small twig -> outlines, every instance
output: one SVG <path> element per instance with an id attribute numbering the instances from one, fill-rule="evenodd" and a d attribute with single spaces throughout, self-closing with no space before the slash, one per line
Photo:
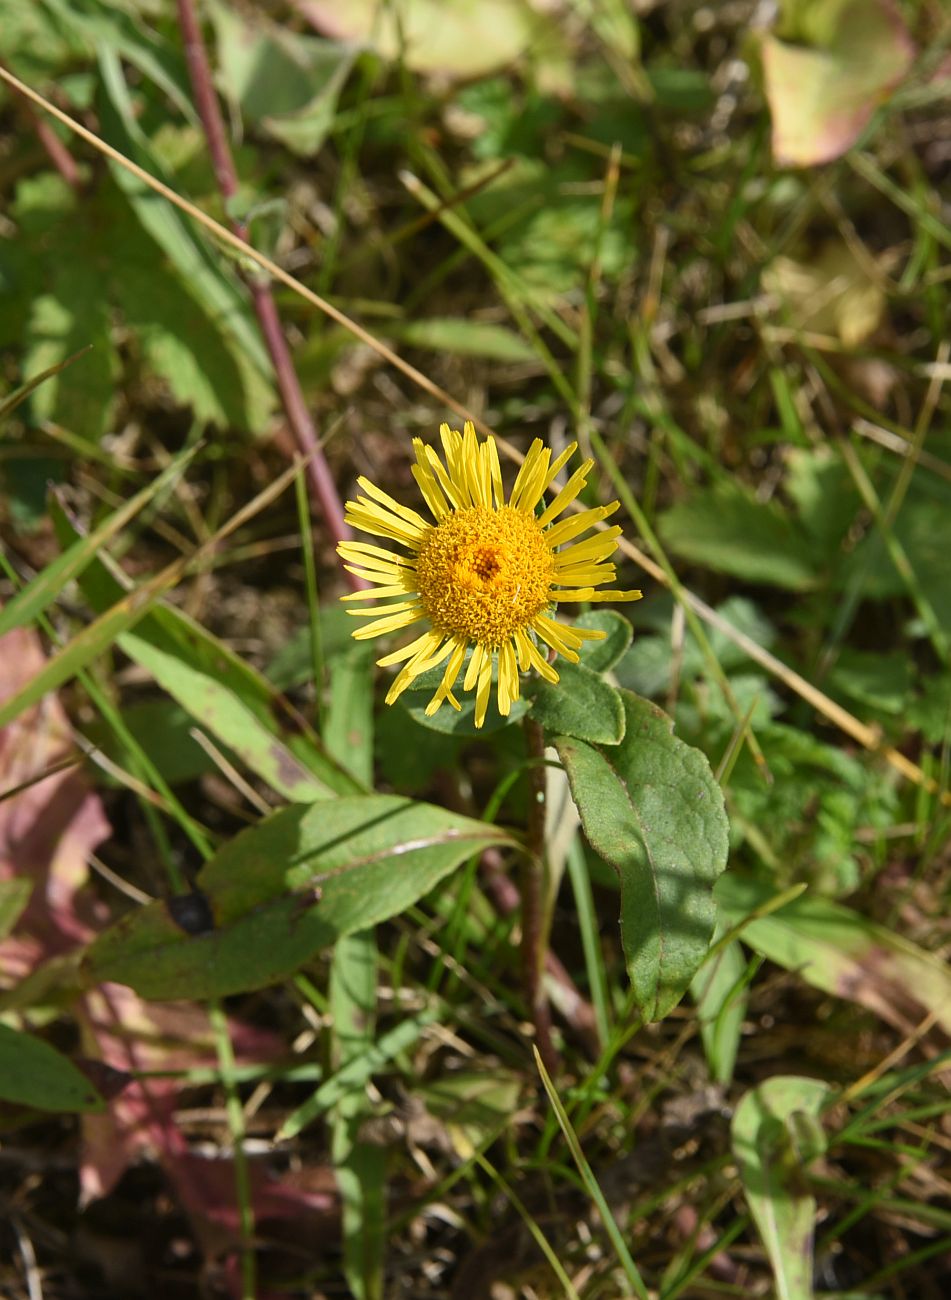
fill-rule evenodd
<path id="1" fill-rule="evenodd" d="M 290 430 L 301 453 L 306 457 L 308 480 L 312 495 L 322 513 L 328 531 L 336 542 L 351 536 L 344 518 L 344 510 L 332 475 L 320 447 L 319 439 L 299 382 L 269 283 L 259 275 L 249 275 L 247 280 L 252 302 L 273 367 L 278 390 Z M 205 134 L 219 190 L 227 204 L 238 193 L 238 180 L 201 30 L 193 0 L 176 0 L 186 60 L 198 112 Z M 247 223 L 231 216 L 229 223 L 234 234 L 250 246 Z M 352 574 L 346 573 L 347 582 L 356 591 L 368 585 Z"/>
<path id="2" fill-rule="evenodd" d="M 523 724 L 528 750 L 529 802 L 526 833 L 527 849 L 522 872 L 522 965 L 526 999 L 535 1031 L 537 1046 L 547 1069 L 553 1073 L 560 1064 L 551 1035 L 551 1014 L 542 976 L 546 949 L 544 919 L 545 897 L 545 856 L 546 788 L 544 759 L 545 743 L 543 727 L 528 715 Z"/>

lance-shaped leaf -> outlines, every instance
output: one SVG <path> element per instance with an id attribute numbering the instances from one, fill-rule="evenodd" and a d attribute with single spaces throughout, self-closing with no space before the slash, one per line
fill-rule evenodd
<path id="1" fill-rule="evenodd" d="M 185 930 L 164 901 L 150 904 L 120 921 L 90 946 L 84 972 L 90 983 L 111 980 L 130 985 L 144 997 L 166 999 L 220 996 L 265 986 L 289 976 L 318 951 L 340 938 L 388 919 L 412 905 L 469 856 L 508 838 L 493 825 L 461 817 L 434 806 L 394 796 L 365 796 L 284 808 L 233 839 L 202 869 L 197 878 L 199 925 Z"/>
<path id="2" fill-rule="evenodd" d="M 793 1076 L 776 1076 L 746 1094 L 737 1107 L 732 1124 L 732 1142 L 748 1203 L 774 1270 L 777 1300 L 811 1300 L 813 1293 L 813 1234 L 816 1205 L 803 1176 L 806 1165 L 825 1150 L 825 1137 L 818 1117 L 833 1089 L 819 1080 Z"/>
<path id="3" fill-rule="evenodd" d="M 618 873 L 621 896 L 621 937 L 629 974 L 641 1013 L 649 1020 L 660 1019 L 679 1001 L 707 951 L 716 916 L 711 887 L 725 867 L 728 849 L 728 829 L 722 795 L 704 755 L 673 736 L 671 720 L 658 707 L 628 691 L 621 691 L 627 726 L 620 746 L 598 747 L 574 738 L 559 737 L 554 741 L 565 766 L 586 835 L 594 848 Z"/>
<path id="4" fill-rule="evenodd" d="M 101 1110 L 104 1102 L 87 1078 L 65 1057 L 43 1040 L 0 1023 L 0 1098 L 23 1105 L 56 1112 L 75 1112 Z"/>

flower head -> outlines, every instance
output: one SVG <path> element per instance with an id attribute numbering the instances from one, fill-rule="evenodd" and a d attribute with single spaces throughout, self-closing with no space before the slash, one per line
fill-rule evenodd
<path id="1" fill-rule="evenodd" d="M 550 607 L 563 602 L 630 601 L 641 598 L 641 591 L 600 591 L 617 576 L 609 560 L 622 529 L 615 525 L 578 540 L 618 508 L 618 502 L 581 511 L 555 522 L 583 488 L 594 461 L 585 460 L 546 506 L 543 497 L 578 445 L 573 443 L 554 460 L 539 438 L 530 447 L 506 503 L 496 442 L 491 436 L 480 443 L 470 422 L 461 434 L 444 424 L 440 429 L 445 465 L 434 448 L 415 438 L 416 463 L 411 469 L 435 523 L 402 505 L 362 476 L 358 481 L 365 495 L 346 505 L 346 520 L 352 526 L 400 545 L 402 553 L 360 541 L 341 542 L 337 549 L 348 569 L 376 586 L 344 597 L 345 601 L 395 598 L 392 603 L 349 611 L 355 616 L 373 619 L 352 634 L 362 640 L 425 622 L 429 628 L 407 645 L 377 661 L 381 667 L 404 663 L 385 699 L 391 704 L 422 673 L 446 662 L 442 679 L 425 712 L 432 716 L 446 700 L 459 709 L 453 690 L 469 647 L 473 648 L 462 690 L 475 690 L 475 726 L 483 726 L 496 663 L 498 712 L 506 717 L 520 692 L 520 673 L 533 667 L 550 683 L 560 680 L 538 643 L 576 663 L 583 640 L 603 638 L 605 632 L 568 626 L 550 616 Z"/>

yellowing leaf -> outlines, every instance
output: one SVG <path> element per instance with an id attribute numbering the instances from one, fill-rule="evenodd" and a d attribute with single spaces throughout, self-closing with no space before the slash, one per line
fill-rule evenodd
<path id="1" fill-rule="evenodd" d="M 867 125 L 876 107 L 883 102 L 906 74 L 914 56 L 914 46 L 892 0 L 825 0 L 820 24 L 813 14 L 799 14 L 808 4 L 787 5 L 787 25 L 798 39 L 813 37 L 814 44 L 794 44 L 775 35 L 766 36 L 762 48 L 765 89 L 773 120 L 772 143 L 775 160 L 782 166 L 807 166 L 827 162 L 846 153 Z"/>

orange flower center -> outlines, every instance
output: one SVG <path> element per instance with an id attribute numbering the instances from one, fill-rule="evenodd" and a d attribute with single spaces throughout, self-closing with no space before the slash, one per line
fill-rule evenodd
<path id="1" fill-rule="evenodd" d="M 533 514 L 507 506 L 491 509 L 479 505 L 451 513 L 427 532 L 420 544 L 417 561 L 417 590 L 434 630 L 493 647 L 507 642 L 516 630 L 526 627 L 551 601 L 550 587 L 555 573 L 553 553 Z"/>

